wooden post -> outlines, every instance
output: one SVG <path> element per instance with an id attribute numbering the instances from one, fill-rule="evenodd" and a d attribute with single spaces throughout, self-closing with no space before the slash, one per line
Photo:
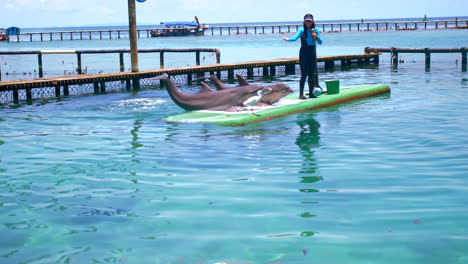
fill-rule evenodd
<path id="1" fill-rule="evenodd" d="M 130 46 L 131 54 L 131 58 L 132 72 L 137 72 L 139 71 L 138 66 L 138 50 L 137 46 L 136 27 L 136 15 L 135 0 L 128 0 L 128 5 L 129 27 Z"/>
<path id="2" fill-rule="evenodd" d="M 190 85 L 191 87 L 193 78 L 192 76 L 192 73 L 188 73 L 187 75 L 188 85 Z"/>
<path id="3" fill-rule="evenodd" d="M 268 67 L 264 67 L 263 66 L 262 71 L 263 78 L 267 77 L 269 74 Z"/>
<path id="4" fill-rule="evenodd" d="M 124 72 L 125 71 L 124 62 L 124 56 L 123 52 L 120 52 L 119 54 L 120 68 L 120 72 Z"/>
<path id="5" fill-rule="evenodd" d="M 233 70 L 228 70 L 228 81 L 233 81 L 234 79 L 234 75 Z"/>
<path id="6" fill-rule="evenodd" d="M 26 88 L 26 92 L 27 102 L 30 103 L 31 103 L 32 99 L 32 89 L 30 88 Z"/>
<path id="7" fill-rule="evenodd" d="M 77 74 L 82 74 L 82 61 L 81 54 L 79 51 L 77 54 Z"/>
<path id="8" fill-rule="evenodd" d="M 430 68 L 431 60 L 431 54 L 429 49 L 427 48 L 425 48 L 425 66 L 426 68 Z"/>
<path id="9" fill-rule="evenodd" d="M 60 93 L 61 93 L 60 89 L 60 85 L 55 85 L 55 95 L 56 97 L 60 97 Z"/>
<path id="10" fill-rule="evenodd" d="M 13 98 L 14 104 L 19 104 L 19 96 L 18 89 L 14 89 L 13 92 Z"/>
<path id="11" fill-rule="evenodd" d="M 100 38 L 102 41 L 102 32 L 100 30 L 99 35 L 100 33 Z"/>
<path id="12" fill-rule="evenodd" d="M 462 63 L 462 71 L 466 71 L 467 69 L 467 50 L 464 46 L 462 49 L 461 47 Z"/>
<path id="13" fill-rule="evenodd" d="M 64 96 L 69 96 L 69 87 L 66 83 L 63 87 L 64 89 L 63 88 L 64 92 Z"/>
<path id="14" fill-rule="evenodd" d="M 164 69 L 164 51 L 161 51 L 160 54 L 160 69 Z"/>
<path id="15" fill-rule="evenodd" d="M 80 39 L 83 40 L 83 32 L 80 32 Z"/>
<path id="16" fill-rule="evenodd" d="M 248 34 L 248 27 L 245 27 L 245 34 Z"/>
<path id="17" fill-rule="evenodd" d="M 325 61 L 325 70 L 333 71 L 335 66 L 334 63 L 334 61 L 332 60 L 330 61 Z"/>
<path id="18" fill-rule="evenodd" d="M 196 64 L 197 66 L 200 65 L 200 51 L 197 51 L 196 54 Z"/>
<path id="19" fill-rule="evenodd" d="M 54 40 L 53 39 L 52 33 L 50 33 L 50 41 Z"/>
<path id="20" fill-rule="evenodd" d="M 126 84 L 126 90 L 129 91 L 131 90 L 131 83 L 130 79 L 126 79 L 128 80 L 125 80 Z"/>
<path id="21" fill-rule="evenodd" d="M 247 68 L 247 78 L 249 79 L 253 79 L 253 68 Z"/>
<path id="22" fill-rule="evenodd" d="M 106 87 L 104 86 L 106 86 L 104 81 L 103 81 L 101 82 L 100 83 L 100 92 L 102 93 L 106 93 Z"/>
<path id="23" fill-rule="evenodd" d="M 90 30 L 89 35 L 89 39 L 92 40 L 92 32 Z"/>
<path id="24" fill-rule="evenodd" d="M 39 78 L 42 78 L 43 76 L 43 70 L 42 55 L 40 52 L 38 55 L 38 64 Z"/>
<path id="25" fill-rule="evenodd" d="M 393 51 L 392 52 L 392 59 L 393 65 L 395 68 L 398 64 L 398 53 Z"/>
<path id="26" fill-rule="evenodd" d="M 43 33 L 40 33 L 41 38 L 40 36 L 41 41 L 42 43 L 43 39 Z"/>
<path id="27" fill-rule="evenodd" d="M 135 79 L 132 80 L 133 85 L 133 89 L 134 91 L 138 91 L 140 88 L 140 79 L 135 78 Z"/>
<path id="28" fill-rule="evenodd" d="M 95 95 L 99 94 L 99 83 L 95 82 L 94 85 L 94 93 Z"/>
<path id="29" fill-rule="evenodd" d="M 70 35 L 72 41 L 73 39 L 73 32 L 70 32 Z"/>
<path id="30" fill-rule="evenodd" d="M 270 66 L 270 74 L 271 76 L 275 76 L 276 74 L 276 67 L 274 66 Z"/>

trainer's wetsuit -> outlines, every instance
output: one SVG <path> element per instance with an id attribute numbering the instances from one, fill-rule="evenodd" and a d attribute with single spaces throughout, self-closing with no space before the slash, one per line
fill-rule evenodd
<path id="1" fill-rule="evenodd" d="M 300 88 L 300 96 L 303 96 L 304 87 L 306 79 L 308 76 L 309 92 L 309 96 L 313 98 L 312 91 L 315 83 L 319 84 L 318 83 L 318 76 L 316 82 L 314 82 L 314 74 L 316 70 L 317 61 L 316 50 L 316 43 L 322 44 L 322 39 L 319 31 L 316 27 L 312 29 L 312 32 L 307 28 L 302 27 L 297 31 L 296 35 L 288 39 L 288 41 L 296 41 L 300 36 L 301 40 L 301 46 L 299 54 L 299 58 L 301 71 Z M 318 36 L 316 40 L 311 36 L 313 30 Z"/>

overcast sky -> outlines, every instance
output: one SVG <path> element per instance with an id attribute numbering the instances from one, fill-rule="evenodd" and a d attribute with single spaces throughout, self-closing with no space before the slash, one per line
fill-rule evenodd
<path id="1" fill-rule="evenodd" d="M 287 0 L 170 0 L 164 1 L 148 0 L 143 3 L 137 2 L 137 25 L 154 25 L 164 21 L 191 21 L 196 14 L 199 18 L 201 23 L 267 22 L 284 21 L 300 21 L 305 13 L 312 13 L 316 20 L 332 20 L 390 18 L 423 17 L 425 13 L 429 17 L 458 16 L 467 16 L 468 0 L 445 0 L 441 1 L 427 0 L 394 0 L 390 1 L 372 0 Z M 55 27 L 83 26 L 92 25 L 128 25 L 128 0 L 0 0 L 0 6 L 2 10 L 0 17 L 0 27 L 16 26 L 22 28 Z"/>

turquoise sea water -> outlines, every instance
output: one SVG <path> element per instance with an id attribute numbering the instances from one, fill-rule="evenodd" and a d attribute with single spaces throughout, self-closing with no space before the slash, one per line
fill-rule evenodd
<path id="1" fill-rule="evenodd" d="M 378 67 L 320 73 L 321 80 L 338 78 L 343 86 L 383 83 L 389 84 L 393 90 L 390 94 L 241 127 L 223 127 L 214 125 L 165 123 L 162 118 L 182 111 L 163 90 L 76 97 L 13 108 L 4 105 L 0 111 L 0 263 L 358 263 L 468 263 L 468 120 L 468 73 L 461 70 L 459 55 L 434 55 L 430 70 L 425 69 L 422 55 L 407 55 L 397 70 L 393 69 L 384 55 Z M 466 31 L 446 30 L 442 31 L 326 34 L 318 55 L 361 54 L 366 46 L 389 47 L 460 47 L 468 44 Z M 243 61 L 297 56 L 298 43 L 282 42 L 280 34 L 171 39 L 150 42 L 140 41 L 139 46 L 183 47 L 196 46 L 220 47 L 223 62 Z M 17 48 L 101 48 L 105 46 L 125 46 L 125 41 L 77 41 L 53 43 L 9 43 Z M 272 82 L 286 82 L 297 91 L 299 76 L 276 77 Z M 185 91 L 194 91 L 200 87 L 182 86 Z"/>

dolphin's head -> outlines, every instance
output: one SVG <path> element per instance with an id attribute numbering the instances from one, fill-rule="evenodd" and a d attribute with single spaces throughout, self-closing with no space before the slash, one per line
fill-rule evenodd
<path id="1" fill-rule="evenodd" d="M 282 98 L 294 92 L 287 84 L 281 83 L 277 83 L 279 84 L 275 84 L 267 86 L 265 87 L 271 89 L 271 92 L 268 93 L 264 95 L 261 101 L 262 102 L 268 104 L 273 104 L 277 102 Z"/>

